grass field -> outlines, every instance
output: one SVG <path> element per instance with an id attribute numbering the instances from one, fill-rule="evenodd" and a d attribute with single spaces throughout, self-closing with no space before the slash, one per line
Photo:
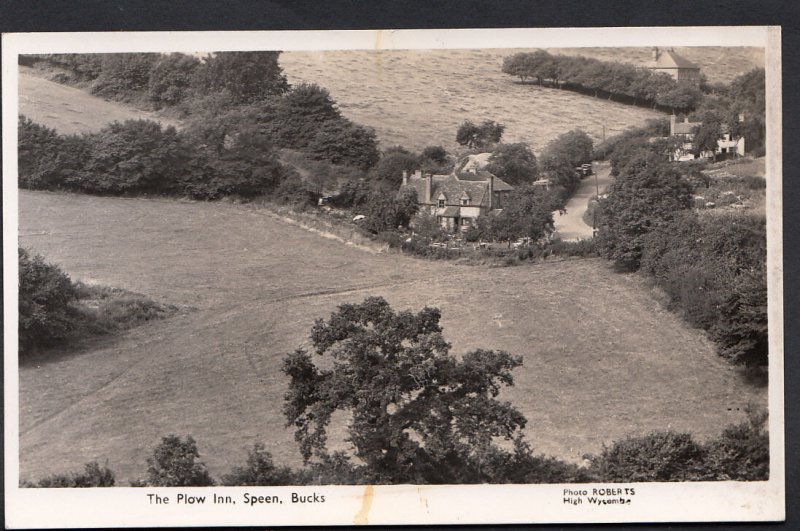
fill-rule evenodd
<path id="1" fill-rule="evenodd" d="M 139 110 L 113 102 L 109 102 L 96 97 L 82 90 L 46 80 L 27 67 L 19 67 L 19 112 L 36 122 L 55 129 L 62 134 L 74 134 L 94 132 L 113 121 L 122 121 L 132 119 L 147 119 L 159 121 L 164 125 L 178 125 L 176 121 L 163 118 L 154 113 Z"/>
<path id="2" fill-rule="evenodd" d="M 669 428 L 691 431 L 701 438 L 719 433 L 727 424 L 742 419 L 741 409 L 749 401 L 766 404 L 766 390 L 750 387 L 714 353 L 709 341 L 665 310 L 637 276 L 616 274 L 598 259 L 506 268 L 464 266 L 368 252 L 279 221 L 268 211 L 252 205 L 88 196 L 20 191 L 20 241 L 64 269 L 75 279 L 128 289 L 186 309 L 170 319 L 146 324 L 117 337 L 101 339 L 48 363 L 22 365 L 20 372 L 20 442 L 21 478 L 28 479 L 79 468 L 89 460 L 107 461 L 121 484 L 146 472 L 145 460 L 161 436 L 171 433 L 193 435 L 214 476 L 244 462 L 247 449 L 262 440 L 280 463 L 300 463 L 291 429 L 285 428 L 281 408 L 286 381 L 279 369 L 284 354 L 307 342 L 314 319 L 328 316 L 338 303 L 359 301 L 368 295 L 383 295 L 397 308 L 418 309 L 428 304 L 442 308 L 444 333 L 456 353 L 479 347 L 504 349 L 524 357 L 524 366 L 516 370 L 516 387 L 503 394 L 523 411 L 529 421 L 527 432 L 537 451 L 573 460 L 627 434 Z"/>
<path id="3" fill-rule="evenodd" d="M 501 72 L 503 58 L 520 50 L 426 50 L 422 51 L 382 51 L 284 52 L 280 61 L 291 83 L 312 82 L 327 88 L 347 118 L 374 128 L 384 147 L 397 144 L 416 149 L 439 143 L 449 150 L 456 149 L 455 132 L 464 120 L 495 120 L 506 125 L 505 142 L 528 142 L 538 154 L 557 135 L 579 127 L 597 140 L 601 139 L 605 124 L 607 137 L 616 134 L 628 127 L 641 125 L 646 119 L 665 116 L 649 109 L 620 104 L 571 92 L 514 83 L 514 79 Z M 676 48 L 677 52 L 698 63 L 711 81 L 729 81 L 739 74 L 763 65 L 763 50 L 751 48 L 710 48 Z M 649 48 L 588 48 L 584 49 L 550 49 L 551 53 L 582 54 L 600 59 L 630 62 L 641 66 L 648 64 L 651 52 Z"/>

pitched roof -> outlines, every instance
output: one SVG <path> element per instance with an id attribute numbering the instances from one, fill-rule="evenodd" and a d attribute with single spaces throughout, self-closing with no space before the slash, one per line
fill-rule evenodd
<path id="1" fill-rule="evenodd" d="M 470 206 L 488 206 L 489 200 L 488 194 L 489 180 L 492 176 L 490 172 L 481 171 L 476 173 L 466 172 L 457 174 L 439 175 L 432 175 L 431 202 L 435 203 L 442 193 L 446 198 L 446 204 L 453 205 L 458 205 L 465 193 L 470 198 Z M 415 189 L 420 203 L 424 202 L 425 194 L 425 177 L 418 178 L 410 175 L 407 186 Z M 494 177 L 494 191 L 509 191 L 514 188 L 498 177 Z"/>
<path id="2" fill-rule="evenodd" d="M 672 69 L 676 68 L 687 69 L 699 69 L 699 66 L 680 56 L 671 50 L 665 50 L 660 52 L 659 57 L 655 64 L 654 68 L 659 68 Z"/>

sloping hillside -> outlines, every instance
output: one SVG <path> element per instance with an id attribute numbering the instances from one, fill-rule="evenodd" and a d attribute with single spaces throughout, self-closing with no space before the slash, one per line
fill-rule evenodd
<path id="1" fill-rule="evenodd" d="M 20 243 L 42 254 L 76 279 L 131 289 L 163 302 L 196 309 L 86 346 L 84 350 L 45 363 L 24 365 L 20 371 L 20 455 L 23 480 L 79 468 L 89 460 L 107 461 L 121 483 L 145 473 L 147 456 L 163 434 L 193 434 L 214 476 L 244 462 L 248 447 L 263 441 L 279 463 L 299 464 L 298 450 L 280 412 L 287 382 L 280 369 L 282 356 L 307 342 L 311 325 L 343 302 L 357 302 L 369 295 L 383 296 L 398 309 L 442 308 L 444 334 L 456 354 L 477 348 L 498 348 L 523 356 L 524 366 L 515 371 L 515 387 L 504 393 L 528 418 L 527 432 L 537 451 L 575 460 L 626 434 L 669 428 L 691 431 L 700 438 L 718 434 L 727 424 L 740 420 L 748 401 L 765 402 L 765 392 L 743 383 L 698 331 L 687 328 L 678 317 L 661 308 L 636 276 L 616 274 L 598 259 L 509 268 L 470 267 L 367 252 L 276 220 L 268 211 L 250 205 L 92 196 L 20 191 Z M 342 432 L 336 429 L 330 438 L 342 445 Z"/>
<path id="2" fill-rule="evenodd" d="M 97 131 L 112 121 L 122 121 L 132 119 L 146 119 L 158 121 L 165 125 L 180 125 L 176 121 L 163 118 L 154 113 L 143 111 L 114 102 L 110 102 L 94 96 L 85 91 L 50 81 L 34 74 L 30 68 L 19 67 L 19 112 L 36 122 L 55 129 L 62 134 L 77 134 Z"/>
<path id="3" fill-rule="evenodd" d="M 527 142 L 539 153 L 548 142 L 563 132 L 579 127 L 596 139 L 601 139 L 605 124 L 607 136 L 616 134 L 628 127 L 642 124 L 646 119 L 664 116 L 655 111 L 592 98 L 570 92 L 513 83 L 513 79 L 501 72 L 502 59 L 511 52 L 504 50 L 373 51 L 283 52 L 280 61 L 291 83 L 317 83 L 330 91 L 345 116 L 375 129 L 383 147 L 397 144 L 416 149 L 441 143 L 448 151 L 456 148 L 455 136 L 458 126 L 466 119 L 474 121 L 494 120 L 505 124 L 504 142 Z"/>

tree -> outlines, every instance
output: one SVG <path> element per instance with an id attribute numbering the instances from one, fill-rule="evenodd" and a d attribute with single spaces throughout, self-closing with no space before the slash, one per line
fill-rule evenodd
<path id="1" fill-rule="evenodd" d="M 515 186 L 533 182 L 536 178 L 538 171 L 538 167 L 536 158 L 528 144 L 522 143 L 514 144 L 501 144 L 491 153 L 486 170 L 501 178 L 508 183 Z"/>
<path id="2" fill-rule="evenodd" d="M 224 90 L 231 94 L 236 104 L 261 101 L 284 94 L 289 90 L 289 85 L 278 61 L 280 52 L 276 51 L 251 51 L 247 52 L 216 52 L 205 59 L 204 67 L 200 72 L 201 79 L 200 83 L 207 92 L 216 92 Z"/>
<path id="3" fill-rule="evenodd" d="M 195 57 L 179 53 L 172 53 L 161 58 L 151 69 L 148 84 L 148 97 L 157 107 L 178 105 L 188 97 L 196 81 L 198 71 L 203 63 Z"/>
<path id="4" fill-rule="evenodd" d="M 19 298 L 18 302 L 19 322 L 19 355 L 24 355 L 41 346 L 50 345 L 66 337 L 74 329 L 75 321 L 71 305 L 77 298 L 76 290 L 69 277 L 56 266 L 46 263 L 41 255 L 32 256 L 24 249 L 20 248 L 18 252 L 19 268 Z"/>
<path id="5" fill-rule="evenodd" d="M 713 159 L 716 160 L 716 150 L 718 146 L 717 141 L 720 137 L 721 127 L 721 118 L 715 113 L 711 112 L 707 112 L 703 115 L 701 125 L 694 127 L 693 130 L 692 150 L 695 155 L 698 156 L 705 152 L 712 152 Z"/>
<path id="6" fill-rule="evenodd" d="M 632 270 L 638 270 L 643 251 L 645 235 L 659 226 L 668 222 L 681 210 L 690 207 L 690 185 L 683 179 L 675 166 L 665 161 L 659 154 L 644 149 L 634 153 L 623 167 L 609 189 L 607 198 L 599 203 L 600 222 L 598 243 L 602 254 L 613 261 L 620 267 Z"/>
<path id="7" fill-rule="evenodd" d="M 551 197 L 541 190 L 531 186 L 522 186 L 514 189 L 510 194 L 507 202 L 500 214 L 491 221 L 491 232 L 496 240 L 514 240 L 520 238 L 529 238 L 536 240 L 552 232 L 554 228 L 552 211 L 553 207 Z"/>
<path id="8" fill-rule="evenodd" d="M 148 469 L 147 485 L 152 486 L 172 487 L 179 486 L 210 486 L 214 484 L 204 463 L 195 461 L 199 456 L 195 440 L 190 435 L 184 440 L 174 434 L 162 438 L 161 442 L 155 449 L 152 456 L 147 459 Z"/>
<path id="9" fill-rule="evenodd" d="M 298 484 L 296 475 L 291 468 L 284 466 L 276 466 L 270 453 L 266 451 L 263 444 L 257 443 L 248 454 L 246 465 L 242 467 L 235 467 L 230 474 L 223 476 L 222 484 L 228 486 L 277 486 Z"/>
<path id="10" fill-rule="evenodd" d="M 310 332 L 315 355 L 333 357 L 333 364 L 320 369 L 305 350 L 299 349 L 284 359 L 283 370 L 290 378 L 284 409 L 288 424 L 296 427 L 295 437 L 306 462 L 315 456 L 327 456 L 327 427 L 335 411 L 348 412 L 351 416 L 348 432 L 356 457 L 364 463 L 372 483 L 434 483 L 479 481 L 486 479 L 480 475 L 482 459 L 493 447 L 495 438 L 513 439 L 525 425 L 525 418 L 511 405 L 496 398 L 502 386 L 513 385 L 512 370 L 521 364 L 521 358 L 501 351 L 478 350 L 467 353 L 459 359 L 449 353 L 450 345 L 443 339 L 439 310 L 427 307 L 415 314 L 409 311 L 395 312 L 383 298 L 371 297 L 358 304 L 341 304 L 328 321 L 318 320 Z"/>
<path id="11" fill-rule="evenodd" d="M 471 148 L 484 148 L 493 144 L 500 142 L 505 129 L 504 125 L 496 122 L 488 120 L 476 125 L 467 119 L 458 129 L 456 136 L 456 141 L 461 145 Z"/>
<path id="12" fill-rule="evenodd" d="M 399 194 L 394 192 L 385 193 L 373 192 L 359 211 L 367 217 L 361 226 L 374 233 L 392 230 L 402 227 L 407 228 L 412 218 L 419 208 L 416 190 L 410 188 L 402 190 Z"/>
<path id="13" fill-rule="evenodd" d="M 396 189 L 401 184 L 403 171 L 411 172 L 419 167 L 419 161 L 416 156 L 407 152 L 393 151 L 394 152 L 385 153 L 374 167 L 370 170 L 370 176 L 373 181 L 381 183 L 392 189 Z"/>
<path id="14" fill-rule="evenodd" d="M 352 166 L 364 170 L 368 170 L 378 162 L 380 155 L 377 148 L 378 142 L 374 131 L 353 123 L 345 118 L 325 123 L 318 128 L 317 132 L 307 147 L 307 152 L 311 158 L 330 162 L 336 164 L 342 164 Z"/>
<path id="15" fill-rule="evenodd" d="M 103 55 L 99 75 L 93 82 L 91 86 L 91 93 L 115 99 L 128 100 L 135 96 L 145 94 L 148 88 L 151 69 L 159 59 L 160 54 L 150 53 L 117 53 Z"/>
<path id="16" fill-rule="evenodd" d="M 587 134 L 580 129 L 576 129 L 560 135 L 555 139 L 548 143 L 543 153 L 543 158 L 561 159 L 565 161 L 573 167 L 579 166 L 583 164 L 591 162 L 593 151 L 593 142 Z"/>
<path id="17" fill-rule="evenodd" d="M 276 102 L 274 119 L 272 120 L 276 142 L 282 147 L 303 150 L 312 142 L 320 127 L 332 122 L 338 122 L 342 119 L 341 115 L 327 89 L 315 84 L 302 83 L 296 86 Z"/>

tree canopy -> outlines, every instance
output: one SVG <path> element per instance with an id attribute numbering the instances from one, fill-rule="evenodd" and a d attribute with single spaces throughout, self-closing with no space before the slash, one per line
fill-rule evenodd
<path id="1" fill-rule="evenodd" d="M 374 483 L 427 483 L 462 482 L 465 475 L 478 472 L 482 458 L 493 451 L 495 438 L 514 439 L 525 425 L 525 418 L 509 403 L 496 400 L 501 388 L 513 384 L 512 370 L 521 364 L 521 358 L 502 351 L 473 350 L 458 358 L 450 353 L 450 346 L 442 335 L 439 310 L 427 307 L 415 314 L 409 311 L 395 312 L 384 298 L 371 297 L 358 304 L 342 304 L 327 321 L 317 320 L 311 332 L 314 353 L 319 356 L 332 356 L 333 364 L 321 369 L 307 352 L 301 348 L 285 358 L 283 368 L 290 380 L 284 410 L 288 423 L 296 428 L 295 436 L 305 460 L 327 455 L 327 428 L 335 411 L 350 413 L 348 434 L 357 458 L 364 463 Z"/>
<path id="2" fill-rule="evenodd" d="M 467 119 L 458 129 L 456 136 L 456 140 L 460 145 L 472 148 L 484 148 L 496 143 L 500 142 L 505 129 L 505 125 L 489 120 L 485 121 L 479 124 L 475 124 Z"/>
<path id="3" fill-rule="evenodd" d="M 514 144 L 500 144 L 492 153 L 487 166 L 486 170 L 501 178 L 508 183 L 515 186 L 535 181 L 538 171 L 538 167 L 537 160 L 527 143 L 516 143 Z"/>

